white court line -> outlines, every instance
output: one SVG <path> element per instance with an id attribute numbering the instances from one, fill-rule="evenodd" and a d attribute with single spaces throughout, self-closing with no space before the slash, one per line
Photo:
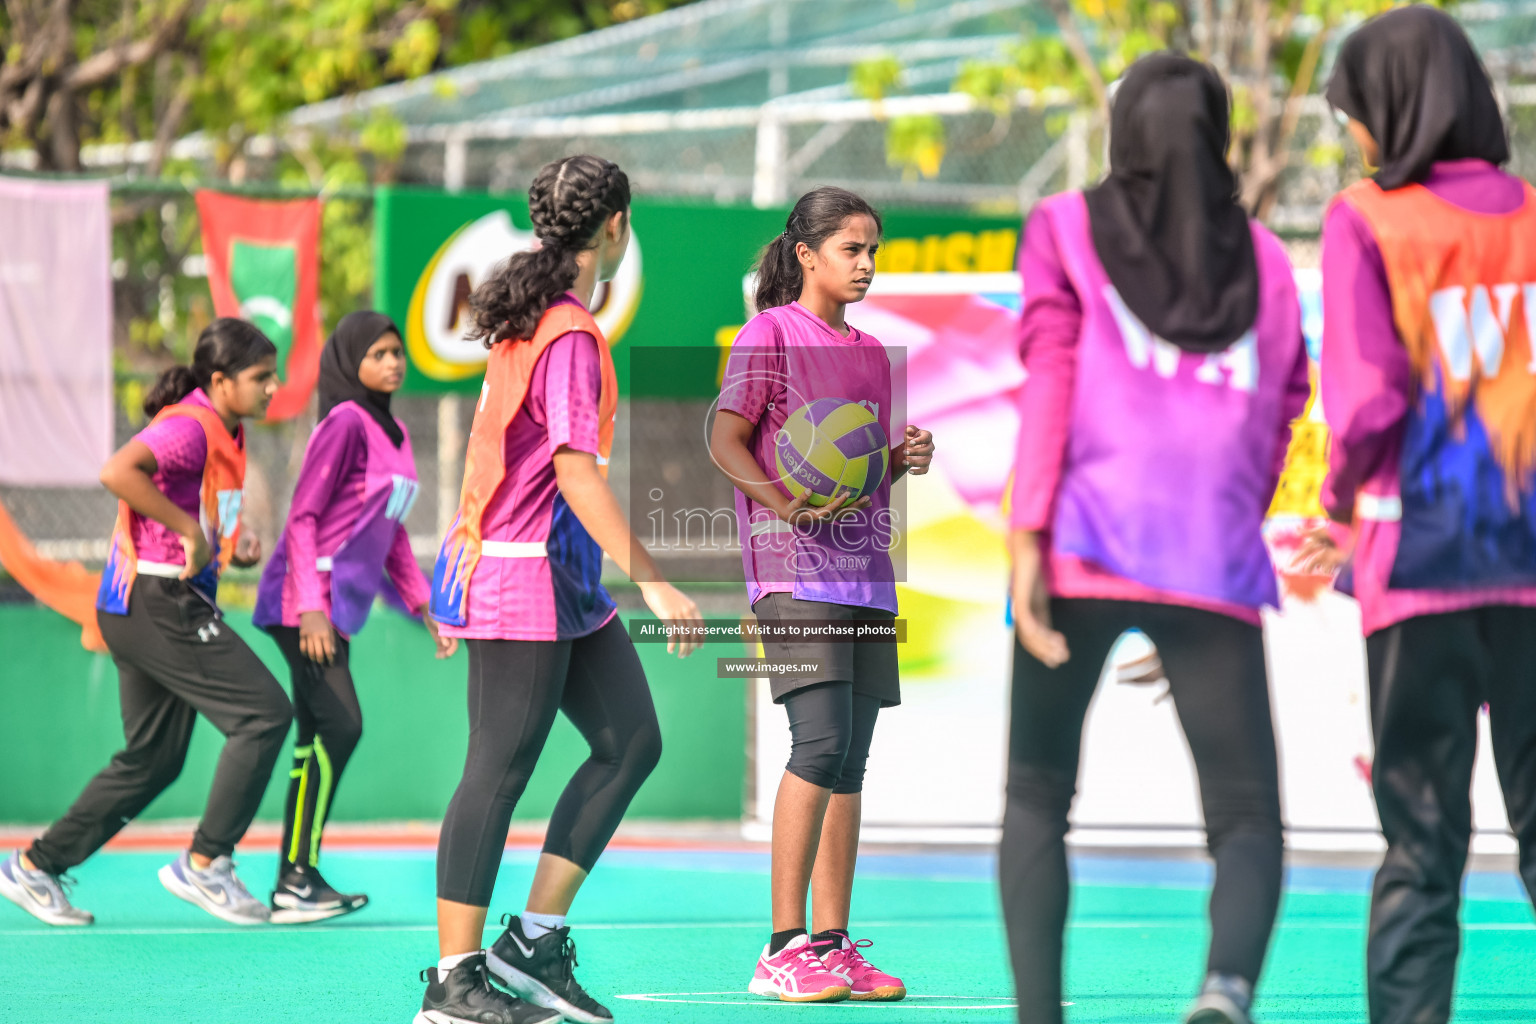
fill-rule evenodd
<path id="1" fill-rule="evenodd" d="M 870 1003 L 871 1008 L 927 1010 L 1012 1010 L 1018 1005 L 1013 997 L 978 996 L 910 995 L 903 1000 L 887 1002 Z M 695 998 L 726 995 L 743 996 L 749 994 L 739 991 L 722 991 L 718 992 L 688 992 L 620 994 L 615 998 L 636 1001 L 701 1005 L 747 1006 L 783 1006 L 781 1000 L 759 997 L 730 1000 Z M 986 1002 L 969 1005 L 929 1006 L 915 1005 L 924 1000 L 990 1000 Z M 1063 1006 L 1074 1005 L 1063 1002 Z"/>
<path id="2" fill-rule="evenodd" d="M 101 926 L 25 929 L 0 929 L 0 937 L 33 937 L 42 935 L 83 936 L 194 935 L 225 935 L 229 936 L 290 935 L 297 931 L 338 935 L 356 932 L 434 932 L 436 925 L 347 925 L 317 928 L 313 925 L 272 926 L 265 928 L 185 928 L 117 928 Z M 577 923 L 574 931 L 616 931 L 726 929 L 759 930 L 769 927 L 767 921 L 713 922 L 680 922 L 608 923 Z M 1203 919 L 1192 918 L 1188 920 L 1108 920 L 1068 923 L 1069 930 L 1181 930 L 1204 927 Z M 860 922 L 859 929 L 933 927 L 1001 927 L 1001 921 L 971 918 L 926 919 L 921 920 Z M 1356 930 L 1366 927 L 1362 921 L 1334 921 L 1286 922 L 1279 927 L 1283 931 Z M 1461 925 L 1463 932 L 1505 932 L 1536 931 L 1536 922 L 1488 922 Z M 486 928 L 486 934 L 500 933 L 498 925 Z"/>

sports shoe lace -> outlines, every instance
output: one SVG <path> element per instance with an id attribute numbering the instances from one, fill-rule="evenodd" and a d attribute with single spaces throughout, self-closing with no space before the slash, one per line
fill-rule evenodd
<path id="1" fill-rule="evenodd" d="M 230 857 L 227 868 L 223 873 L 227 879 L 225 883 L 237 900 L 249 902 L 257 902 L 238 877 L 235 871 L 237 863 Z"/>
<path id="2" fill-rule="evenodd" d="M 574 941 L 567 936 L 561 946 L 560 957 L 565 979 L 570 980 L 573 976 L 573 969 L 580 964 L 576 958 L 576 949 Z"/>
<path id="3" fill-rule="evenodd" d="M 799 952 L 795 955 L 794 960 L 809 970 L 824 974 L 827 969 L 824 964 L 811 947 L 809 943 L 801 947 Z"/>
<path id="4" fill-rule="evenodd" d="M 850 943 L 850 946 L 842 950 L 845 957 L 856 967 L 873 967 L 858 950 L 874 945 L 872 939 L 860 939 Z"/>
<path id="5" fill-rule="evenodd" d="M 61 873 L 53 878 L 66 899 L 70 897 L 77 881 L 74 877 L 65 873 Z"/>

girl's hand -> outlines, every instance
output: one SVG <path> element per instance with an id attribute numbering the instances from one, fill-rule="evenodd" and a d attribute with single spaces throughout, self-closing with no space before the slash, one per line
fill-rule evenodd
<path id="1" fill-rule="evenodd" d="M 905 439 L 898 451 L 895 467 L 897 475 L 904 472 L 914 475 L 922 475 L 927 474 L 935 449 L 931 432 L 909 424 L 905 429 Z"/>
<path id="2" fill-rule="evenodd" d="M 242 531 L 237 539 L 234 552 L 231 558 L 231 564 L 240 568 L 249 568 L 259 563 L 262 555 L 262 549 L 259 537 Z"/>
<path id="3" fill-rule="evenodd" d="M 312 661 L 324 665 L 330 665 L 334 661 L 336 646 L 334 630 L 326 614 L 320 611 L 305 611 L 300 614 L 300 648 L 302 653 Z"/>
<path id="4" fill-rule="evenodd" d="M 185 555 L 185 566 L 179 578 L 184 581 L 194 577 L 207 565 L 211 558 L 211 550 L 207 537 L 200 526 L 195 526 L 191 531 L 179 535 L 179 539 Z"/>
<path id="5" fill-rule="evenodd" d="M 842 491 L 824 506 L 809 506 L 808 501 L 811 493 L 807 491 L 789 502 L 779 512 L 780 518 L 791 525 L 799 527 L 810 526 L 818 522 L 834 518 L 867 508 L 872 499 L 868 496 L 849 503 L 850 492 Z"/>
<path id="6" fill-rule="evenodd" d="M 1352 551 L 1339 545 L 1335 539 L 1329 525 L 1325 524 L 1314 529 L 1306 534 L 1293 560 L 1294 568 L 1305 574 L 1324 575 L 1334 575 L 1351 556 Z"/>
<path id="7" fill-rule="evenodd" d="M 1013 558 L 1012 609 L 1017 637 L 1025 650 L 1049 668 L 1057 668 L 1069 659 L 1070 653 L 1064 636 L 1052 628 L 1049 609 L 1049 596 L 1045 585 L 1038 534 L 1030 531 L 1014 530 L 1010 539 Z"/>
<path id="8" fill-rule="evenodd" d="M 681 638 L 669 637 L 667 648 L 668 653 L 677 653 L 679 657 L 687 657 L 701 645 L 703 624 L 702 616 L 695 602 L 667 582 L 641 582 L 639 587 L 646 604 L 655 616 L 666 626 L 678 626 L 698 631 L 693 636 Z"/>
<path id="9" fill-rule="evenodd" d="M 423 623 L 436 646 L 436 658 L 440 660 L 452 657 L 458 649 L 458 637 L 444 637 L 440 633 L 438 624 L 430 613 L 430 605 L 423 605 L 420 611 Z"/>

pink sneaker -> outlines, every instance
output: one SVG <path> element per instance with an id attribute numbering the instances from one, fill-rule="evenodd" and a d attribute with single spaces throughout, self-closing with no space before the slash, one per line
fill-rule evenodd
<path id="1" fill-rule="evenodd" d="M 749 991 L 754 994 L 791 1002 L 827 1002 L 840 1001 L 850 997 L 851 989 L 844 977 L 830 972 L 811 949 L 808 936 L 802 935 L 794 939 L 777 954 L 770 956 L 766 945 L 758 962 Z"/>
<path id="2" fill-rule="evenodd" d="M 865 959 L 860 950 L 873 944 L 868 938 L 852 942 L 845 934 L 840 946 L 822 954 L 821 959 L 826 969 L 847 982 L 851 989 L 850 999 L 872 1001 L 897 1001 L 906 997 L 906 988 L 901 980 L 879 970 Z"/>

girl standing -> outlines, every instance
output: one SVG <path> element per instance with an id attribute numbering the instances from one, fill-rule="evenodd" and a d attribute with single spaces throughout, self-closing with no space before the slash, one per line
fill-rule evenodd
<path id="1" fill-rule="evenodd" d="M 221 317 L 202 330 L 190 367 L 174 367 L 161 375 L 143 405 L 152 422 L 107 462 L 100 479 L 120 499 L 118 518 L 97 602 L 100 629 L 119 671 L 119 692 L 127 745 L 87 786 L 69 810 L 27 849 L 0 863 L 0 893 L 50 925 L 90 925 L 93 915 L 71 906 L 60 883 L 65 872 L 88 858 L 176 779 L 182 766 L 199 712 L 226 736 L 205 810 L 189 849 L 158 873 L 171 893 L 235 925 L 265 923 L 270 913 L 236 877 L 231 853 L 253 820 L 292 718 L 288 697 L 261 661 L 222 619 L 214 600 L 220 573 L 227 565 L 250 566 L 260 561 L 260 544 L 238 531 L 245 458 L 242 419 L 262 416 L 278 385 L 275 346 L 256 327 L 242 320 Z"/>
<path id="2" fill-rule="evenodd" d="M 1062 1018 L 1062 956 L 1069 887 L 1064 841 L 1077 776 L 1083 721 L 1109 650 L 1126 630 L 1138 628 L 1156 645 L 1195 764 L 1215 875 L 1206 981 L 1187 1019 L 1193 1024 L 1245 1024 L 1282 890 L 1282 838 L 1277 763 L 1259 610 L 1279 600 L 1261 529 L 1286 451 L 1289 427 L 1308 397 L 1307 365 L 1293 274 L 1280 243 L 1239 208 L 1227 159 L 1229 102 L 1225 85 L 1210 67 L 1181 56 L 1161 53 L 1133 63 L 1119 86 L 1112 109 L 1109 177 L 1096 188 L 1042 201 L 1028 219 L 1020 261 L 1024 290 L 1020 345 L 1026 369 L 1012 506 L 1013 610 L 1016 624 L 1007 800 L 999 869 L 1021 1024 L 1058 1024 Z"/>
<path id="3" fill-rule="evenodd" d="M 390 413 L 390 397 L 403 383 L 406 363 L 398 328 L 377 312 L 355 312 L 343 317 L 321 353 L 320 420 L 307 447 L 284 532 L 263 575 L 253 621 L 272 635 L 290 665 L 298 733 L 285 811 L 278 881 L 271 900 L 274 923 L 306 923 L 346 914 L 367 905 L 367 896 L 336 892 L 318 872 L 321 838 L 339 780 L 362 734 L 361 712 L 349 667 L 350 639 L 359 631 L 387 578 L 402 606 L 421 614 L 442 659 L 454 653 L 458 641 L 439 637 L 427 609 L 430 588 L 414 558 L 404 523 L 418 493 L 415 463 L 405 426 Z"/>
<path id="4" fill-rule="evenodd" d="M 1499 167 L 1509 156 L 1502 119 L 1485 70 L 1465 34 L 1452 18 L 1432 8 L 1409 7 L 1370 20 L 1345 42 L 1326 92 L 1375 174 L 1343 191 L 1327 213 L 1323 233 L 1324 338 L 1321 356 L 1322 401 L 1333 441 L 1322 501 L 1346 542 L 1338 549 L 1321 536 L 1312 549 L 1326 567 L 1353 553 L 1337 585 L 1359 601 L 1365 635 L 1375 753 L 1371 780 L 1388 851 L 1374 881 L 1367 951 L 1369 1014 L 1375 1024 L 1446 1021 L 1450 1015 L 1459 942 L 1458 906 L 1472 827 L 1470 796 L 1480 705 L 1489 705 L 1494 755 L 1527 892 L 1536 899 L 1536 450 L 1536 287 L 1536 190 Z"/>
<path id="5" fill-rule="evenodd" d="M 890 485 L 904 473 L 926 474 L 934 448 L 930 433 L 908 424 L 902 440 L 888 455 L 891 471 L 868 496 L 849 503 L 846 492 L 820 508 L 807 506 L 809 491 L 792 500 L 775 468 L 775 440 L 791 415 L 808 404 L 831 398 L 860 403 L 873 413 L 885 438 L 891 436 L 890 360 L 879 341 L 845 322 L 846 305 L 863 300 L 871 282 L 882 229 L 879 214 L 859 196 L 842 189 L 823 186 L 799 198 L 783 232 L 764 249 L 757 267 L 756 317 L 737 334 L 710 438 L 712 457 L 734 483 L 749 602 L 759 620 L 771 625 L 787 621 L 893 620 L 897 609 L 891 557 Z M 773 679 L 773 699 L 786 707 L 792 738 L 792 752 L 774 804 L 772 850 L 772 934 L 759 959 L 749 991 L 787 1001 L 900 1000 L 907 992 L 901 980 L 875 968 L 860 952 L 872 943 L 850 936 L 849 916 L 861 815 L 861 793 L 867 757 L 879 709 L 900 703 L 896 647 L 880 643 L 786 643 L 765 640 L 766 657 L 819 664 L 811 674 Z M 812 897 L 814 934 L 807 933 L 807 890 Z"/>
<path id="6" fill-rule="evenodd" d="M 630 238 L 628 179 L 614 163 L 584 154 L 548 164 L 536 176 L 529 193 L 530 213 L 541 248 L 512 256 L 472 297 L 473 331 L 491 350 L 469 442 L 460 510 L 438 556 L 430 610 L 445 635 L 464 638 L 469 648 L 470 740 L 465 772 L 444 817 L 438 853 L 439 963 L 422 974 L 428 985 L 417 1024 L 522 1024 L 559 1019 L 600 1024 L 613 1016 L 574 980 L 575 948 L 566 919 L 570 904 L 660 755 L 660 733 L 643 668 L 599 576 L 604 552 L 634 581 L 657 618 L 703 628 L 695 604 L 665 581 L 635 537 L 605 480 L 617 403 L 615 372 L 607 341 L 587 308 L 598 282 L 612 280 Z M 524 913 L 505 916 L 506 930 L 490 950 L 482 949 L 484 923 L 513 810 L 532 772 L 558 710 L 564 712 L 592 748 L 556 804 Z M 488 984 L 487 971 L 523 998 L 516 1000 Z M 667 647 L 686 656 L 697 643 L 672 640 Z"/>

